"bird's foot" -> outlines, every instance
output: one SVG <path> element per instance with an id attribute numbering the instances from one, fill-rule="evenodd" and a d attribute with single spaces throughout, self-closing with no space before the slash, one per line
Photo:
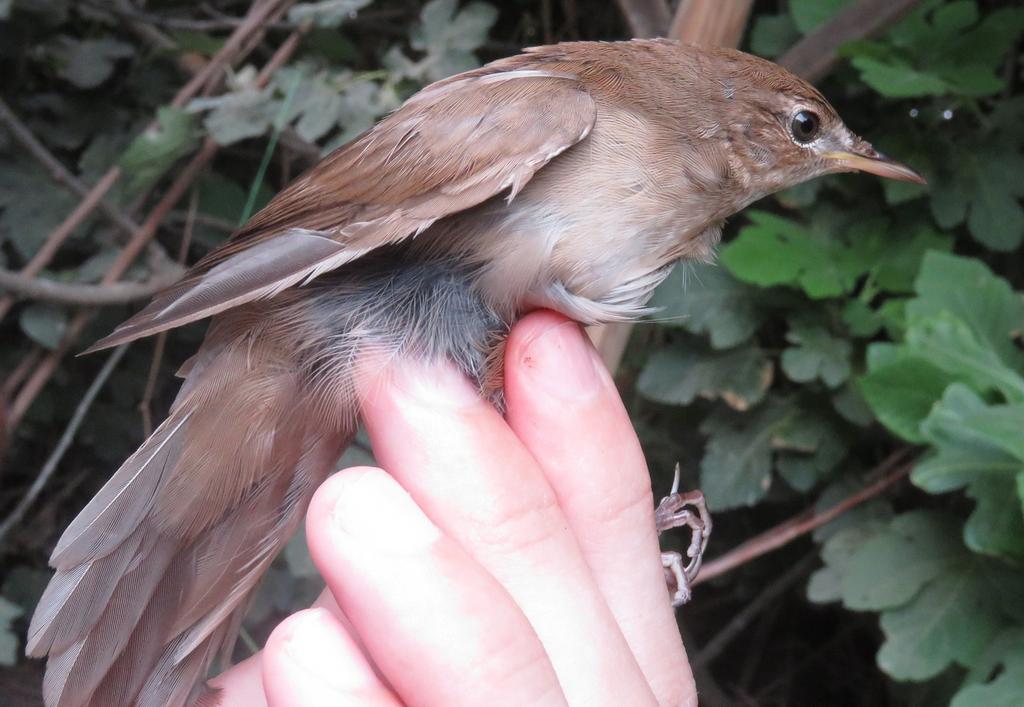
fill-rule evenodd
<path id="1" fill-rule="evenodd" d="M 671 493 L 661 500 L 655 511 L 656 527 L 659 535 L 668 530 L 684 526 L 690 529 L 691 535 L 690 543 L 686 550 L 686 565 L 680 552 L 665 552 L 661 555 L 666 579 L 672 599 L 673 606 L 677 607 L 689 601 L 691 594 L 691 586 L 699 572 L 703 556 L 712 528 L 712 520 L 707 508 L 703 494 L 699 491 L 678 493 L 679 469 L 677 465 Z"/>

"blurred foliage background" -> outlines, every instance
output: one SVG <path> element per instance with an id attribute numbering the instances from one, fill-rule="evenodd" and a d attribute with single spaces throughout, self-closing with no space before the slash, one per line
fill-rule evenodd
<path id="1" fill-rule="evenodd" d="M 765 200 L 732 221 L 717 265 L 682 265 L 655 296 L 662 311 L 635 330 L 618 376 L 646 448 L 656 487 L 667 489 L 677 460 L 686 486 L 703 488 L 717 517 L 706 579 L 680 617 L 705 705 L 1021 705 L 1024 694 L 1024 214 L 1024 100 L 1020 56 L 1024 5 L 990 0 L 924 0 L 882 32 L 841 45 L 841 60 L 819 85 L 853 129 L 927 176 L 927 187 L 847 175 L 824 178 Z M 359 133 L 422 85 L 532 44 L 575 39 L 622 39 L 631 33 L 617 6 L 600 0 L 509 0 L 498 2 L 367 0 L 289 3 L 247 37 L 246 57 L 185 100 L 172 101 L 177 91 L 213 60 L 246 21 L 246 1 L 0 0 L 0 266 L 12 272 L 31 264 L 81 198 L 72 181 L 95 185 L 115 164 L 121 172 L 102 209 L 77 222 L 39 276 L 63 286 L 62 293 L 0 298 L 0 432 L 0 686 L 7 704 L 37 704 L 41 665 L 20 657 L 27 620 L 49 574 L 45 561 L 61 530 L 165 412 L 178 387 L 173 372 L 201 340 L 203 324 L 135 345 L 118 361 L 63 356 L 105 333 L 138 306 L 129 303 L 81 309 L 89 285 L 112 280 L 130 233 L 172 189 L 198 151 L 210 154 L 161 220 L 153 242 L 124 275 L 144 289 L 224 240 L 238 223 L 321 155 Z M 765 57 L 777 57 L 855 0 L 758 0 L 741 46 Z M 282 616 L 312 600 L 320 585 L 299 537 L 273 568 L 247 623 L 245 652 L 256 646 Z M 19 128 L 36 138 L 37 150 L 26 150 Z M 346 462 L 369 453 L 357 446 Z"/>

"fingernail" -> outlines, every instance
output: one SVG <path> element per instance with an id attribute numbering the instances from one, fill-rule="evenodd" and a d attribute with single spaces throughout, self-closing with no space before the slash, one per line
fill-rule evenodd
<path id="1" fill-rule="evenodd" d="M 479 393 L 467 377 L 452 364 L 444 361 L 429 363 L 412 360 L 401 360 L 393 364 L 390 369 L 390 381 L 400 390 L 416 401 L 427 405 L 443 407 L 463 407 L 480 401 Z"/>
<path id="2" fill-rule="evenodd" d="M 390 554 L 411 554 L 419 552 L 440 538 L 440 531 L 423 513 L 408 494 L 395 480 L 379 469 L 368 468 L 343 473 L 332 513 L 332 521 L 336 527 L 365 547 L 370 546 Z"/>
<path id="3" fill-rule="evenodd" d="M 290 618 L 288 626 L 290 632 L 284 641 L 284 650 L 297 665 L 332 688 L 344 693 L 364 688 L 368 682 L 365 674 L 358 670 L 343 669 L 352 661 L 346 660 L 354 653 L 355 647 L 338 633 L 341 629 L 336 624 L 336 619 L 325 609 L 311 607 Z"/>
<path id="4" fill-rule="evenodd" d="M 566 400 L 578 400 L 590 398 L 601 388 L 601 380 L 597 371 L 594 352 L 580 327 L 572 322 L 562 322 L 547 329 L 525 345 L 520 362 L 534 381 L 546 391 Z"/>

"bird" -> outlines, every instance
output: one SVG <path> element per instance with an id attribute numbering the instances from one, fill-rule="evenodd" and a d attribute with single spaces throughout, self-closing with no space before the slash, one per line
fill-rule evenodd
<path id="1" fill-rule="evenodd" d="M 213 705 L 218 696 L 203 682 L 214 659 L 229 657 L 247 605 L 265 570 L 300 523 L 313 492 L 330 473 L 357 430 L 364 362 L 408 358 L 457 366 L 500 409 L 503 343 L 513 322 L 533 309 L 550 308 L 584 325 L 630 320 L 644 315 L 653 290 L 680 260 L 711 260 L 726 219 L 767 194 L 824 174 L 857 171 L 909 182 L 924 182 L 914 170 L 885 156 L 851 131 L 816 88 L 767 60 L 737 51 L 658 39 L 615 42 L 571 42 L 533 48 L 428 85 L 362 135 L 337 149 L 296 180 L 168 289 L 90 349 L 108 348 L 210 317 L 204 342 L 178 373 L 184 380 L 166 419 L 122 465 L 62 534 L 50 558 L 53 575 L 31 620 L 26 653 L 48 659 L 42 690 L 47 707 Z"/>

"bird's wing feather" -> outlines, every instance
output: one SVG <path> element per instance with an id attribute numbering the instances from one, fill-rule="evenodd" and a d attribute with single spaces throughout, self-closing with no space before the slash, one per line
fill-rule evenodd
<path id="1" fill-rule="evenodd" d="M 572 75 L 530 68 L 486 73 L 486 69 L 457 76 L 426 88 L 363 136 L 339 149 L 281 193 L 239 231 L 229 242 L 199 262 L 180 283 L 156 296 L 149 305 L 89 350 L 106 348 L 209 316 L 252 300 L 270 296 L 358 258 L 371 250 L 421 233 L 439 219 L 470 208 L 504 192 L 510 200 L 547 162 L 588 135 L 596 118 L 595 102 L 577 78 Z"/>

